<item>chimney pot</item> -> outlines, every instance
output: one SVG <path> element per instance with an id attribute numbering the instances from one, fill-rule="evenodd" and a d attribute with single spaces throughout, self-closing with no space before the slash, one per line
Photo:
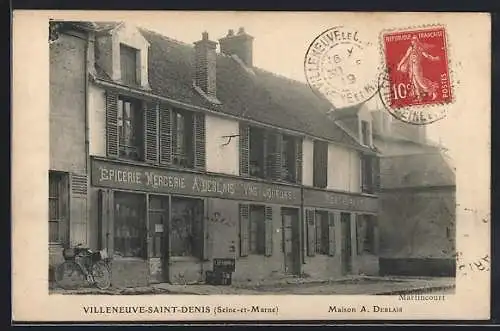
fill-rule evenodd
<path id="1" fill-rule="evenodd" d="M 233 29 L 229 29 L 227 35 L 229 37 L 234 35 L 234 30 Z"/>
<path id="2" fill-rule="evenodd" d="M 236 55 L 246 66 L 251 67 L 253 66 L 253 40 L 254 38 L 246 33 L 243 27 L 240 27 L 237 35 L 234 35 L 234 32 L 231 28 L 228 32 L 227 36 L 219 39 L 220 49 L 222 53 L 229 55 Z"/>
<path id="3" fill-rule="evenodd" d="M 240 27 L 238 31 L 238 35 L 244 34 L 245 32 L 244 27 Z"/>
<path id="4" fill-rule="evenodd" d="M 209 38 L 208 32 L 206 31 L 205 30 L 202 34 L 202 40 L 208 40 Z"/>

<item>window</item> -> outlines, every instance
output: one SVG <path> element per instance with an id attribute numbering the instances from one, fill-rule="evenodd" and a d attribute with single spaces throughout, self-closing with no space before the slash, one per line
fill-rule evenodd
<path id="1" fill-rule="evenodd" d="M 131 85 L 138 85 L 138 66 L 137 64 L 138 50 L 122 44 L 120 46 L 120 65 L 122 82 Z"/>
<path id="2" fill-rule="evenodd" d="M 150 257 L 162 257 L 164 253 L 166 248 L 165 242 L 164 233 L 168 233 L 165 229 L 165 227 L 168 223 L 168 209 L 169 200 L 167 196 L 163 196 L 149 195 L 149 230 L 152 243 Z"/>
<path id="3" fill-rule="evenodd" d="M 68 176 L 66 173 L 49 171 L 49 243 L 66 244 L 67 236 L 67 227 L 68 217 L 67 219 L 68 212 L 67 210 L 68 206 L 67 202 L 69 198 Z"/>
<path id="4" fill-rule="evenodd" d="M 193 118 L 191 113 L 174 110 L 172 116 L 173 156 L 172 163 L 177 166 L 189 168 L 193 167 L 193 152 L 194 148 L 193 135 Z"/>
<path id="5" fill-rule="evenodd" d="M 250 139 L 250 155 L 249 166 L 250 176 L 265 178 L 265 158 L 266 156 L 264 151 L 265 141 L 264 134 L 265 134 L 264 130 L 254 127 L 250 127 L 249 131 Z"/>
<path id="6" fill-rule="evenodd" d="M 201 258 L 203 253 L 203 245 L 204 241 L 203 232 L 203 201 L 198 199 L 172 198 L 171 206 L 172 210 L 171 215 L 171 234 L 170 238 L 171 256 L 178 257 L 192 257 Z"/>
<path id="7" fill-rule="evenodd" d="M 328 212 L 320 211 L 316 211 L 315 218 L 315 253 L 320 254 L 329 255 L 329 229 Z"/>
<path id="8" fill-rule="evenodd" d="M 283 135 L 282 140 L 282 158 L 281 156 L 282 162 L 282 179 L 291 182 L 295 182 L 296 180 L 296 142 L 295 138 L 289 136 Z"/>
<path id="9" fill-rule="evenodd" d="M 249 254 L 264 255 L 265 253 L 265 206 L 250 205 L 250 218 L 249 227 L 250 225 L 249 234 Z"/>
<path id="10" fill-rule="evenodd" d="M 114 217 L 114 254 L 117 256 L 126 257 L 147 258 L 146 243 L 147 235 L 146 228 L 146 224 L 145 209 L 146 211 L 145 195 L 119 192 L 114 193 L 115 206 Z"/>
<path id="11" fill-rule="evenodd" d="M 327 184 L 328 155 L 328 143 L 320 141 L 314 141 L 313 154 L 313 186 L 321 188 L 326 188 Z"/>
<path id="12" fill-rule="evenodd" d="M 376 250 L 375 245 L 377 239 L 375 233 L 376 224 L 376 220 L 374 216 L 370 215 L 358 215 L 357 220 L 357 234 L 358 238 L 357 242 L 358 248 L 358 255 L 365 253 L 376 254 Z"/>
<path id="13" fill-rule="evenodd" d="M 368 146 L 370 145 L 370 133 L 369 122 L 367 121 L 361 121 L 361 130 L 362 140 L 362 144 Z"/>
<path id="14" fill-rule="evenodd" d="M 143 147 L 144 143 L 143 126 L 143 113 L 140 102 L 136 100 L 123 97 L 118 98 L 118 125 L 119 147 L 119 156 L 127 159 L 136 160 L 143 160 Z"/>

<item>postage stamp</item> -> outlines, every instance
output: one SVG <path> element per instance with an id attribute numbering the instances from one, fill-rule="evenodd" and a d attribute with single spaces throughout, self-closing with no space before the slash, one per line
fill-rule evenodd
<path id="1" fill-rule="evenodd" d="M 307 50 L 304 61 L 304 68 L 307 81 L 312 89 L 328 99 L 335 108 L 344 108 L 360 104 L 375 95 L 377 91 L 377 73 L 378 67 L 370 62 L 377 53 L 373 43 L 363 39 L 362 32 L 357 29 L 343 26 L 328 29 L 315 38 Z"/>
<path id="2" fill-rule="evenodd" d="M 382 33 L 383 61 L 386 69 L 382 77 L 380 91 L 384 104 L 390 113 L 402 121 L 414 124 L 427 124 L 442 118 L 445 114 L 443 107 L 453 102 L 452 81 L 450 76 L 449 61 L 447 48 L 446 31 L 443 26 L 434 26 L 436 27 L 399 30 Z"/>

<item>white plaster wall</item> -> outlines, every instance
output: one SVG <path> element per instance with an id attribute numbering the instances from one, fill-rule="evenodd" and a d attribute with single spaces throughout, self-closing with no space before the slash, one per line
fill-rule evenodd
<path id="1" fill-rule="evenodd" d="M 357 152 L 331 144 L 328 145 L 328 174 L 327 189 L 354 192 L 360 192 L 360 158 Z"/>
<path id="2" fill-rule="evenodd" d="M 313 162 L 314 144 L 312 139 L 304 138 L 303 143 L 303 160 L 302 177 L 302 181 L 303 185 L 309 186 L 313 186 Z"/>
<path id="3" fill-rule="evenodd" d="M 239 125 L 238 121 L 227 119 L 220 117 L 208 115 L 205 116 L 206 122 L 206 161 L 207 171 L 212 172 L 234 175 L 239 175 L 239 137 L 233 137 L 228 145 L 223 146 L 229 140 L 226 138 L 222 138 L 222 136 L 237 135 L 239 134 Z"/>
<path id="4" fill-rule="evenodd" d="M 88 99 L 89 105 L 88 119 L 89 127 L 89 149 L 90 155 L 106 157 L 106 132 L 105 101 L 105 90 L 93 85 L 89 85 L 88 93 L 89 101 Z"/>

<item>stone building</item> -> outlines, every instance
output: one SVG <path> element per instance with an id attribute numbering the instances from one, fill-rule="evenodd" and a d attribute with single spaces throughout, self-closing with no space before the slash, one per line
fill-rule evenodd
<path id="1" fill-rule="evenodd" d="M 228 34 L 215 42 L 205 32 L 192 46 L 156 33 L 121 23 L 67 22 L 60 24 L 58 37 L 50 46 L 50 144 L 49 237 L 51 266 L 61 261 L 62 247 L 80 244 L 95 249 L 106 249 L 113 258 L 113 284 L 117 286 L 143 285 L 155 282 L 202 283 L 215 258 L 236 258 L 233 282 L 297 275 L 326 279 L 347 274 L 378 274 L 378 213 L 376 154 L 373 146 L 371 116 L 359 117 L 349 123 L 360 129 L 353 133 L 328 118 L 329 102 L 320 99 L 306 84 L 285 78 L 255 67 L 252 61 L 253 38 L 242 29 Z"/>

